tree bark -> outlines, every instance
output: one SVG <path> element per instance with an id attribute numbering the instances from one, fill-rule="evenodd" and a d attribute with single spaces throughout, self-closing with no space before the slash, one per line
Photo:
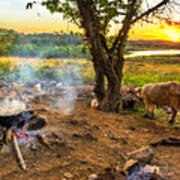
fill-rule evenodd
<path id="1" fill-rule="evenodd" d="M 90 48 L 91 53 L 93 57 L 93 62 L 96 75 L 96 85 L 94 91 L 95 92 L 99 102 L 99 109 L 103 110 L 104 111 L 118 111 L 119 109 L 121 94 L 120 96 L 120 91 L 122 76 L 122 71 L 124 60 L 120 55 L 120 58 L 118 57 L 119 55 L 116 51 L 112 52 L 108 52 L 107 47 L 104 41 L 105 38 L 99 33 L 101 30 L 101 26 L 97 19 L 93 9 L 93 1 L 89 0 L 90 1 L 77 0 L 82 19 L 82 25 L 86 31 L 85 32 Z M 105 77 L 107 78 L 108 84 L 107 88 L 105 88 Z M 122 52 L 121 50 L 120 53 Z"/>
<path id="2" fill-rule="evenodd" d="M 95 73 L 95 78 L 96 84 L 94 89 L 94 93 L 95 93 L 98 100 L 100 102 L 102 101 L 105 95 L 105 79 L 103 70 L 100 65 L 100 68 L 96 62 L 96 59 L 94 59 L 93 62 Z"/>

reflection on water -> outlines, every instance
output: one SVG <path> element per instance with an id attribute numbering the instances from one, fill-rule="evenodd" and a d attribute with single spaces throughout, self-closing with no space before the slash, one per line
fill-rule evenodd
<path id="1" fill-rule="evenodd" d="M 162 56 L 165 55 L 163 56 L 168 55 L 180 55 L 180 50 L 151 50 L 147 51 L 146 50 L 142 51 L 131 51 L 130 54 L 126 55 L 125 54 L 125 58 L 139 57 L 142 56 L 153 56 L 160 55 Z"/>

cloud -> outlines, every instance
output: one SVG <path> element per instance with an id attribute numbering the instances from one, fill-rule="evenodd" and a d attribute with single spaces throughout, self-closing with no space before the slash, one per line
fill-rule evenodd
<path id="1" fill-rule="evenodd" d="M 180 21 L 172 21 L 167 19 L 165 20 L 164 20 L 167 25 L 172 26 L 178 26 L 180 29 Z"/>

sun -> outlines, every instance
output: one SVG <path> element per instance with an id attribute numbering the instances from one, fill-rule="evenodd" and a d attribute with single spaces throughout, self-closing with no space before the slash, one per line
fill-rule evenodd
<path id="1" fill-rule="evenodd" d="M 180 42 L 180 32 L 179 32 L 174 29 L 168 29 L 164 31 L 165 35 L 168 41 L 169 40 L 175 42 Z"/>

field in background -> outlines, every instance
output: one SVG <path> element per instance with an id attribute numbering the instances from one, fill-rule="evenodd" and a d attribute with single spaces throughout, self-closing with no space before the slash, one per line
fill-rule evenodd
<path id="1" fill-rule="evenodd" d="M 92 62 L 85 59 L 62 59 L 58 58 L 50 59 L 26 58 L 8 57 L 1 57 L 0 60 L 0 80 L 6 81 L 9 82 L 23 82 L 32 81 L 37 82 L 42 80 L 55 81 L 60 81 L 66 83 L 66 80 L 71 81 L 70 85 L 87 84 L 93 81 L 94 81 L 94 72 Z"/>
<path id="2" fill-rule="evenodd" d="M 58 58 L 54 59 L 48 59 L 26 58 L 2 57 L 0 59 L 0 80 L 4 80 L 9 82 L 13 81 L 18 82 L 22 82 L 44 80 L 52 80 L 65 82 L 68 76 L 71 80 L 72 85 L 85 84 L 94 82 L 94 77 L 95 75 L 92 62 L 90 60 L 82 59 L 62 59 Z M 180 57 L 176 56 L 170 57 L 164 57 L 141 57 L 137 58 L 129 59 L 125 62 L 124 70 L 123 85 L 128 86 L 143 86 L 144 84 L 151 83 L 167 81 L 176 81 L 180 82 Z"/>
<path id="3" fill-rule="evenodd" d="M 176 56 L 164 56 L 160 57 L 162 56 L 157 57 L 155 56 L 153 57 L 142 57 L 130 59 L 125 62 L 124 75 L 123 80 L 123 84 L 126 85 L 130 86 L 132 85 L 137 87 L 138 86 L 142 86 L 148 83 L 152 83 L 170 81 L 175 81 L 180 82 L 180 57 Z"/>

